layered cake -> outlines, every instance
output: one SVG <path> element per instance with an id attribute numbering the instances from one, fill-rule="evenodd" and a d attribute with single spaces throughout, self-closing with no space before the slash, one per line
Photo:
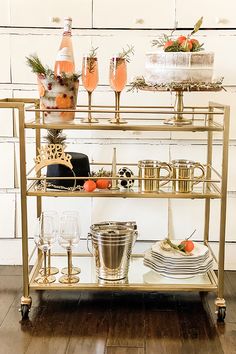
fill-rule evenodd
<path id="1" fill-rule="evenodd" d="M 204 52 L 203 43 L 200 43 L 197 39 L 192 37 L 200 28 L 203 21 L 203 16 L 196 23 L 192 31 L 186 36 L 182 35 L 178 37 L 169 36 L 165 34 L 157 39 L 152 41 L 152 45 L 162 49 L 162 51 L 159 49 L 154 52 L 146 54 L 145 67 L 145 82 L 150 85 L 161 84 L 195 82 L 193 83 L 203 82 L 208 83 L 212 82 L 213 72 L 214 56 L 214 52 Z"/>
<path id="2" fill-rule="evenodd" d="M 158 84 L 175 82 L 179 83 L 183 82 L 212 82 L 213 72 L 214 56 L 214 52 L 167 52 L 155 51 L 157 52 L 148 53 L 146 54 L 145 67 L 145 80 L 147 84 L 153 85 Z"/>

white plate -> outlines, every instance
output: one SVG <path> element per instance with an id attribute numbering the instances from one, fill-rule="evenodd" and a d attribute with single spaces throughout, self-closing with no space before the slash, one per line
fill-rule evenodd
<path id="1" fill-rule="evenodd" d="M 168 278 L 179 279 L 185 279 L 192 278 L 196 276 L 201 276 L 206 274 L 212 267 L 211 267 L 207 270 L 205 272 L 201 272 L 192 274 L 174 274 L 166 273 L 160 270 L 158 270 L 150 263 L 144 263 L 144 265 L 150 268 L 158 274 L 162 275 L 163 276 Z"/>
<path id="2" fill-rule="evenodd" d="M 156 260 L 157 261 L 179 266 L 184 266 L 189 265 L 191 266 L 192 264 L 195 265 L 201 264 L 206 261 L 209 257 L 210 256 L 209 253 L 205 256 L 197 259 L 195 258 L 193 259 L 189 257 L 185 257 L 182 259 L 176 259 L 164 257 L 152 251 L 150 253 L 152 258 Z"/>
<path id="3" fill-rule="evenodd" d="M 195 259 L 195 260 L 205 256 L 208 252 L 209 254 L 209 250 L 207 246 L 194 242 L 194 248 L 190 255 L 188 254 L 182 254 L 173 250 L 167 251 L 163 250 L 160 245 L 162 241 L 157 241 L 156 243 L 152 245 L 152 251 L 156 253 L 161 256 L 162 256 L 166 258 L 179 260 L 188 259 L 188 258 L 192 260 Z M 172 242 L 177 245 L 181 243 L 181 240 L 174 240 L 170 242 Z"/>

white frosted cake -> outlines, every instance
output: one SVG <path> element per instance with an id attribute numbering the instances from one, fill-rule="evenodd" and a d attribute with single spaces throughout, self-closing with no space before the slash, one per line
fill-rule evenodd
<path id="1" fill-rule="evenodd" d="M 145 65 L 145 80 L 147 84 L 155 85 L 156 84 L 176 82 L 212 82 L 213 72 L 214 56 L 214 52 L 165 52 L 158 51 L 150 53 L 152 52 L 146 54 Z"/>

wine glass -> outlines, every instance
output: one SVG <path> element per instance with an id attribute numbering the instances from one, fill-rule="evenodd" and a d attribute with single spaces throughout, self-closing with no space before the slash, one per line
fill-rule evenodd
<path id="1" fill-rule="evenodd" d="M 79 219 L 79 217 L 78 212 L 76 211 L 71 210 L 69 211 L 64 211 L 62 214 L 62 216 L 68 216 L 73 217 L 77 219 L 77 223 Z M 76 267 L 72 265 L 71 268 L 71 274 L 74 275 L 79 274 L 81 271 L 82 270 L 78 267 Z M 61 270 L 62 275 L 63 274 L 68 274 L 68 267 L 66 267 Z M 78 230 L 79 228 L 79 223 L 78 225 Z"/>
<path id="2" fill-rule="evenodd" d="M 116 112 L 114 118 L 110 120 L 110 123 L 121 124 L 127 123 L 128 122 L 120 118 L 120 95 L 126 84 L 127 80 L 127 70 L 126 59 L 121 57 L 115 57 L 115 56 L 110 59 L 110 68 L 109 75 L 110 85 L 113 90 L 114 90 L 115 94 L 115 108 Z"/>
<path id="3" fill-rule="evenodd" d="M 37 277 L 35 280 L 38 284 L 46 284 L 54 282 L 56 280 L 55 276 L 48 274 L 47 269 L 47 253 L 50 249 L 52 245 L 56 240 L 57 234 L 55 229 L 54 226 L 53 218 L 50 216 L 42 214 L 40 218 L 37 219 L 35 231 L 35 235 L 34 240 L 38 248 L 42 250 L 43 254 L 43 258 L 44 264 L 43 269 L 43 273 L 42 275 Z"/>
<path id="4" fill-rule="evenodd" d="M 72 215 L 66 215 L 61 217 L 60 222 L 60 229 L 59 242 L 61 246 L 67 250 L 68 264 L 68 274 L 64 275 L 58 279 L 62 283 L 70 284 L 71 283 L 76 283 L 79 281 L 79 277 L 71 273 L 72 269 L 72 250 L 73 246 L 77 245 L 79 241 L 79 237 L 78 218 Z"/>
<path id="5" fill-rule="evenodd" d="M 45 211 L 41 213 L 41 217 L 45 216 L 49 216 L 52 217 L 53 221 L 53 226 L 57 236 L 58 234 L 58 220 L 59 222 L 58 214 L 56 211 L 52 210 L 48 211 Z M 53 275 L 58 273 L 59 271 L 60 270 L 56 267 L 51 267 L 51 248 L 49 248 L 47 253 L 48 259 L 48 265 L 46 270 L 48 275 Z M 42 276 L 44 273 L 44 268 L 43 268 L 39 270 L 39 272 Z"/>
<path id="6" fill-rule="evenodd" d="M 83 58 L 82 71 L 82 80 L 84 88 L 87 90 L 88 94 L 88 117 L 82 120 L 83 123 L 97 123 L 98 119 L 92 117 L 91 111 L 92 101 L 92 93 L 96 88 L 98 84 L 99 77 L 98 72 L 98 60 L 96 56 L 84 56 Z"/>

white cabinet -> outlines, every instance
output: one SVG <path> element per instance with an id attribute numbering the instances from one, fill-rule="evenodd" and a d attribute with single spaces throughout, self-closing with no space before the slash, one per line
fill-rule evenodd
<path id="1" fill-rule="evenodd" d="M 58 27 L 63 26 L 63 17 L 71 16 L 73 20 L 72 25 L 74 27 L 83 28 L 87 28 L 91 27 L 92 21 L 92 0 L 71 0 L 63 1 L 49 0 L 40 2 L 37 0 L 10 0 L 11 10 L 11 26 L 30 27 Z"/>
<path id="2" fill-rule="evenodd" d="M 145 1 L 141 0 L 93 0 L 93 27 L 96 28 L 173 28 L 175 21 L 175 0 L 164 0 L 166 1 L 148 0 Z"/>
<path id="3" fill-rule="evenodd" d="M 1 26 L 5 26 L 9 25 L 10 21 L 10 6 L 9 1 L 11 0 L 1 0 L 0 3 L 0 22 Z"/>
<path id="4" fill-rule="evenodd" d="M 180 28 L 192 28 L 200 16 L 204 16 L 203 28 L 236 28 L 236 0 L 200 0 L 196 1 L 182 0 L 176 0 L 176 12 L 177 26 Z"/>
<path id="5" fill-rule="evenodd" d="M 0 37 L 1 58 L 0 75 L 0 82 L 3 83 L 9 83 L 11 82 L 10 71 L 10 36 L 5 34 L 1 34 Z"/>
<path id="6" fill-rule="evenodd" d="M 12 142 L 11 144 L 7 143 L 0 143 L 0 165 L 1 169 L 0 180 L 0 188 L 14 188 L 14 145 Z"/>
<path id="7" fill-rule="evenodd" d="M 0 216 L 0 239 L 3 238 L 14 238 L 15 232 L 15 194 L 4 194 L 0 193 L 0 211 L 1 209 Z"/>
<path id="8" fill-rule="evenodd" d="M 2 109 L 0 112 L 0 137 L 12 137 L 13 135 L 13 114 L 12 110 L 6 109 Z M 12 92 L 13 91 L 4 89 L 0 91 L 0 96 L 1 100 L 3 98 L 9 97 L 8 98 L 12 97 Z"/>

